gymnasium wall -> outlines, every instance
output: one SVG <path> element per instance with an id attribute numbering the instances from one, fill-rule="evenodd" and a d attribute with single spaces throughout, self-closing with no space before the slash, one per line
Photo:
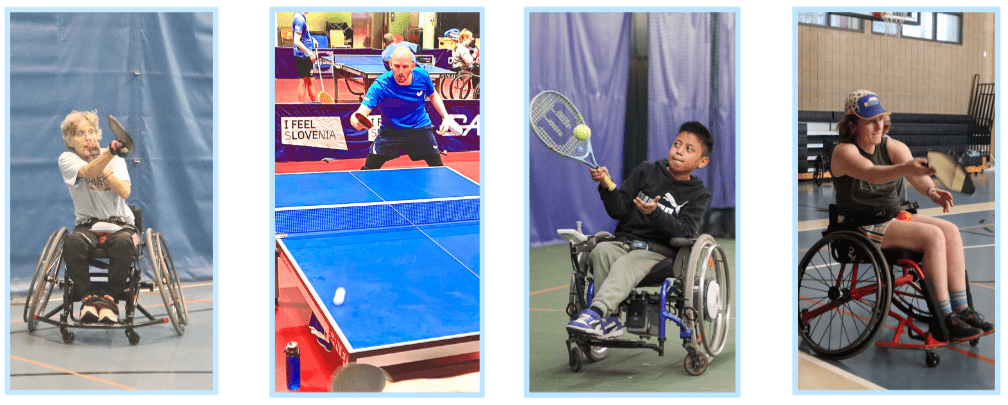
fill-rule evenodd
<path id="1" fill-rule="evenodd" d="M 910 38 L 892 38 L 871 32 L 870 23 L 864 23 L 862 33 L 831 28 L 798 24 L 796 41 L 799 95 L 797 110 L 827 111 L 842 111 L 844 100 L 851 91 L 863 88 L 875 91 L 889 111 L 907 113 L 952 114 L 967 114 L 970 90 L 974 74 L 979 74 L 982 83 L 992 83 L 995 79 L 995 13 L 963 13 L 962 44 L 941 43 Z"/>

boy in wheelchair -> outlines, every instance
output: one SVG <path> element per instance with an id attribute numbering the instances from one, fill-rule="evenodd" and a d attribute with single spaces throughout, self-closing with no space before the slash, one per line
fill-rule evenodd
<path id="1" fill-rule="evenodd" d="M 901 214 L 900 193 L 905 179 L 917 190 L 948 212 L 953 203 L 952 193 L 937 189 L 930 176 L 936 171 L 928 166 L 926 159 L 914 159 L 909 149 L 905 144 L 886 135 L 890 127 L 889 112 L 882 107 L 876 94 L 866 90 L 857 90 L 848 96 L 845 107 L 846 117 L 837 125 L 841 141 L 833 151 L 830 170 L 834 180 L 838 213 L 842 216 L 841 224 L 846 223 L 861 232 L 881 249 L 897 247 L 923 253 L 923 271 L 932 288 L 939 306 L 936 310 L 943 318 L 952 341 L 969 340 L 994 332 L 994 325 L 986 321 L 968 305 L 963 243 L 958 228 L 948 221 L 919 214 L 911 215 L 902 214 L 900 220 L 896 220 L 897 214 Z"/>
<path id="2" fill-rule="evenodd" d="M 75 296 L 82 297 L 80 321 L 84 323 L 118 323 L 118 306 L 115 297 L 125 290 L 132 263 L 138 254 L 139 237 L 134 222 L 134 215 L 125 202 L 131 192 L 130 180 L 124 156 L 128 151 L 115 139 L 106 149 L 99 146 L 102 134 L 95 111 L 82 112 L 71 111 L 61 123 L 61 131 L 68 150 L 59 155 L 58 164 L 74 205 L 76 227 L 64 243 L 63 256 L 69 276 L 74 285 Z M 91 284 L 88 261 L 97 249 L 103 249 L 109 258 L 108 282 L 104 284 Z"/>
<path id="3" fill-rule="evenodd" d="M 600 183 L 599 193 L 608 215 L 618 221 L 614 232 L 616 240 L 599 243 L 591 252 L 596 292 L 589 306 L 565 326 L 569 332 L 599 337 L 605 339 L 623 335 L 623 326 L 619 319 L 619 305 L 644 278 L 653 267 L 667 257 L 675 257 L 675 250 L 667 244 L 672 237 L 694 237 L 698 231 L 698 225 L 712 195 L 700 179 L 691 175 L 692 171 L 708 165 L 714 139 L 708 129 L 698 122 L 688 122 L 681 125 L 679 132 L 665 160 L 640 163 L 620 187 L 610 190 Z M 608 176 L 607 168 L 590 169 L 593 181 L 600 182 Z"/>

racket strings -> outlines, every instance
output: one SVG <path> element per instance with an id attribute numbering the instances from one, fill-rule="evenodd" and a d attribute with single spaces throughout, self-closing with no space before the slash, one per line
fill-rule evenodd
<path id="1" fill-rule="evenodd" d="M 590 150 L 588 146 L 588 140 L 581 140 L 573 135 L 574 126 L 584 122 L 576 109 L 566 98 L 554 93 L 542 93 L 534 99 L 530 108 L 531 112 L 531 123 L 537 135 L 543 143 L 556 152 L 567 156 L 582 157 L 587 155 Z M 543 122 L 548 123 L 548 128 L 544 126 Z"/>

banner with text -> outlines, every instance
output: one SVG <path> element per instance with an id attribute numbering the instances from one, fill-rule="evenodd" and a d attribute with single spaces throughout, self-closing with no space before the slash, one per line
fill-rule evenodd
<path id="1" fill-rule="evenodd" d="M 275 162 L 300 161 L 317 161 L 326 158 L 337 159 L 365 158 L 371 145 L 377 136 L 381 123 L 380 111 L 376 108 L 369 116 L 373 124 L 372 130 L 356 130 L 350 124 L 349 118 L 358 107 L 358 104 L 332 104 L 297 103 L 295 104 L 275 104 Z M 444 100 L 445 106 L 450 118 L 456 121 L 462 129 L 462 133 L 458 135 L 435 135 L 441 149 L 449 152 L 458 151 L 480 151 L 480 100 Z M 435 129 L 441 125 L 441 118 L 431 104 L 427 102 L 426 106 Z"/>

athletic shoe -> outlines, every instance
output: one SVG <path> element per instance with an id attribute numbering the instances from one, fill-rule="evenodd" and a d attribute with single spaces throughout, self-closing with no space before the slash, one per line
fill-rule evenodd
<path id="1" fill-rule="evenodd" d="M 92 296 L 86 296 L 82 301 L 82 305 L 80 315 L 80 323 L 94 323 L 99 321 L 98 313 L 98 309 L 95 307 L 99 300 L 99 298 Z"/>
<path id="2" fill-rule="evenodd" d="M 603 332 L 601 336 L 603 339 L 607 339 L 617 337 L 623 335 L 623 327 L 618 317 L 613 316 L 609 316 L 602 319 L 601 324 L 601 328 Z"/>
<path id="3" fill-rule="evenodd" d="M 566 327 L 569 332 L 576 333 L 598 336 L 603 334 L 601 325 L 602 321 L 599 315 L 594 311 L 590 309 L 586 309 L 581 312 L 577 318 L 569 322 Z"/>
<path id="4" fill-rule="evenodd" d="M 975 339 L 981 335 L 981 330 L 971 326 L 956 313 L 952 312 L 945 317 L 945 323 L 950 335 L 950 339 L 957 342 Z"/>
<path id="5" fill-rule="evenodd" d="M 111 296 L 105 296 L 100 299 L 99 306 L 99 321 L 102 323 L 112 324 L 118 322 L 118 306 Z"/>
<path id="6" fill-rule="evenodd" d="M 971 308 L 967 308 L 959 313 L 958 317 L 969 325 L 982 331 L 983 335 L 991 334 L 994 330 L 994 324 L 985 321 L 983 315 L 976 312 Z"/>

